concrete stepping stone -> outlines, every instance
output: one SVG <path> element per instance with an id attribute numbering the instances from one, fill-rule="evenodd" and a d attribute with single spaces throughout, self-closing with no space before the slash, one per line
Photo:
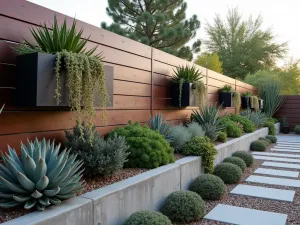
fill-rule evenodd
<path id="1" fill-rule="evenodd" d="M 208 220 L 218 221 L 225 223 L 243 225 L 286 225 L 287 215 L 278 213 L 264 211 L 246 208 L 233 206 L 222 204 L 218 204 L 215 208 L 208 213 L 204 218 Z"/>
<path id="2" fill-rule="evenodd" d="M 271 151 L 284 152 L 299 153 L 300 153 L 300 148 L 299 150 L 289 149 L 283 149 L 277 148 L 273 148 L 269 150 Z"/>
<path id="3" fill-rule="evenodd" d="M 278 139 L 277 144 L 300 144 L 300 141 L 283 141 L 279 140 Z"/>
<path id="4" fill-rule="evenodd" d="M 255 170 L 254 173 L 259 174 L 271 175 L 275 176 L 279 176 L 288 177 L 297 178 L 299 176 L 299 172 L 291 171 L 282 170 L 272 169 L 259 168 Z"/>
<path id="5" fill-rule="evenodd" d="M 238 185 L 230 192 L 231 194 L 242 195 L 260 198 L 274 200 L 290 202 L 293 202 L 295 191 L 286 190 L 271 188 L 262 187 L 247 185 Z"/>
<path id="6" fill-rule="evenodd" d="M 293 159 L 287 158 L 271 157 L 267 156 L 253 155 L 254 159 L 264 160 L 271 161 L 287 162 L 289 162 L 300 163 L 300 159 Z"/>
<path id="7" fill-rule="evenodd" d="M 272 148 L 279 149 L 286 149 L 290 150 L 288 149 L 295 150 L 300 150 L 300 148 L 296 147 L 298 148 L 295 147 L 292 147 L 288 146 L 282 147 L 278 146 L 280 147 L 276 146 L 275 146 Z"/>
<path id="8" fill-rule="evenodd" d="M 283 168 L 296 169 L 300 169 L 300 165 L 298 164 L 285 163 L 271 162 L 265 162 L 261 165 L 263 166 L 276 167 Z"/>
<path id="9" fill-rule="evenodd" d="M 295 154 L 287 154 L 281 153 L 265 152 L 255 152 L 251 153 L 254 155 L 258 155 L 271 156 L 279 157 L 294 158 L 300 158 L 300 155 L 298 154 L 299 155 Z"/>
<path id="10" fill-rule="evenodd" d="M 300 144 L 294 145 L 283 144 L 279 144 L 274 146 L 275 147 L 287 147 L 296 148 L 300 148 Z"/>
<path id="11" fill-rule="evenodd" d="M 248 182 L 260 183 L 265 184 L 278 185 L 283 186 L 287 186 L 300 188 L 300 180 L 295 180 L 291 179 L 281 178 L 268 177 L 252 175 L 245 180 Z"/>

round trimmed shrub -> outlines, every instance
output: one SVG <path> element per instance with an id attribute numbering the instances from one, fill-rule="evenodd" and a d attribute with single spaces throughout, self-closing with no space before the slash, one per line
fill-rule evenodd
<path id="1" fill-rule="evenodd" d="M 245 162 L 241 159 L 237 157 L 228 157 L 224 159 L 223 162 L 226 162 L 231 163 L 235 165 L 236 165 L 241 168 L 242 172 L 243 171 L 245 170 L 247 166 Z"/>
<path id="2" fill-rule="evenodd" d="M 224 194 L 226 190 L 226 186 L 224 182 L 218 177 L 214 175 L 208 174 L 203 174 L 195 179 L 190 186 L 190 190 L 199 194 L 203 199 L 212 200 L 217 200 L 221 199 Z"/>
<path id="3" fill-rule="evenodd" d="M 254 158 L 251 153 L 243 151 L 238 151 L 234 153 L 231 155 L 234 157 L 242 158 L 241 159 L 246 163 L 247 167 L 248 167 L 252 165 L 254 161 Z"/>
<path id="4" fill-rule="evenodd" d="M 250 149 L 253 151 L 264 151 L 266 150 L 266 146 L 267 147 L 265 142 L 261 140 L 255 140 L 257 141 L 253 141 L 250 146 Z"/>
<path id="5" fill-rule="evenodd" d="M 276 143 L 277 141 L 277 137 L 273 135 L 267 135 L 266 138 L 270 140 L 272 143 Z"/>
<path id="6" fill-rule="evenodd" d="M 223 180 L 225 184 L 233 184 L 238 183 L 243 174 L 242 170 L 238 166 L 231 163 L 225 162 L 223 162 L 216 166 L 215 169 L 214 174 L 219 177 Z"/>
<path id="7" fill-rule="evenodd" d="M 125 139 L 130 148 L 129 149 L 130 155 L 128 156 L 128 160 L 124 165 L 125 167 L 136 168 L 154 168 L 171 163 L 175 161 L 174 152 L 168 141 L 159 132 L 152 130 L 147 126 L 142 126 L 138 123 L 134 123 L 134 124 L 129 121 L 129 124 L 124 127 L 120 127 L 111 132 L 109 136 L 110 137 L 115 134 L 125 137 Z"/>
<path id="8" fill-rule="evenodd" d="M 209 138 L 207 137 L 194 137 L 185 145 L 182 151 L 182 154 L 185 155 L 202 156 L 202 161 L 205 172 L 206 173 L 213 173 L 215 156 L 217 152 L 214 145 L 211 143 Z"/>
<path id="9" fill-rule="evenodd" d="M 259 140 L 265 141 L 267 143 L 267 147 L 268 146 L 272 143 L 271 140 L 268 139 L 264 137 L 260 137 Z"/>
<path id="10" fill-rule="evenodd" d="M 197 193 L 190 191 L 177 191 L 172 193 L 166 198 L 166 199 L 162 207 L 162 208 L 161 212 L 165 215 L 174 223 L 186 223 L 198 220 L 202 218 L 205 214 L 206 212 L 205 203 L 201 197 Z"/>
<path id="11" fill-rule="evenodd" d="M 124 225 L 172 225 L 172 223 L 168 218 L 168 217 L 159 212 L 147 211 L 140 211 L 134 213 L 125 221 Z"/>
<path id="12" fill-rule="evenodd" d="M 228 121 L 227 123 L 226 121 L 226 130 L 228 137 L 231 137 L 236 138 L 242 136 L 243 131 L 242 130 L 237 124 L 237 123 L 232 121 Z"/>
<path id="13" fill-rule="evenodd" d="M 300 134 L 300 125 L 296 125 L 294 131 L 296 134 Z"/>
<path id="14" fill-rule="evenodd" d="M 227 134 L 224 132 L 219 131 L 218 133 L 217 131 L 217 141 L 224 143 L 227 141 Z"/>

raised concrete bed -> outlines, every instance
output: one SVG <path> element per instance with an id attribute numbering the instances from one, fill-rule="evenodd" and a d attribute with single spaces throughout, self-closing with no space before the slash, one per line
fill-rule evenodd
<path id="1" fill-rule="evenodd" d="M 249 151 L 251 142 L 255 141 L 256 140 L 260 137 L 264 137 L 268 135 L 268 128 L 262 128 L 252 133 L 249 133 L 239 138 L 233 139 L 225 143 L 216 146 L 218 153 L 215 159 L 215 165 L 216 165 L 223 161 L 226 157 L 230 157 L 234 152 L 239 151 Z"/>
<path id="2" fill-rule="evenodd" d="M 275 126 L 276 134 L 277 136 L 280 132 L 280 123 L 276 123 Z"/>

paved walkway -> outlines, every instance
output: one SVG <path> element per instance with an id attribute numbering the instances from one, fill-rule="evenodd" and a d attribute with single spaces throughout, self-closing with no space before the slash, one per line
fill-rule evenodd
<path id="1" fill-rule="evenodd" d="M 288 187 L 300 188 L 299 172 L 291 171 L 289 169 L 300 169 L 300 136 L 292 136 L 278 135 L 278 144 L 269 152 L 252 152 L 255 159 L 265 160 L 262 165 L 268 168 L 259 168 L 254 171 L 254 175 L 249 176 L 246 180 L 246 182 L 256 184 L 267 184 L 276 185 L 280 188 L 270 188 L 241 184 L 238 185 L 229 193 L 235 195 L 249 196 L 252 198 L 259 198 L 262 200 L 274 200 L 292 203 L 295 195 L 295 191 L 284 189 Z M 210 220 L 217 221 L 225 223 L 243 225 L 286 225 L 288 215 L 280 213 L 256 210 L 245 207 L 239 207 L 222 204 L 218 204 L 215 208 L 208 213 L 204 218 Z"/>

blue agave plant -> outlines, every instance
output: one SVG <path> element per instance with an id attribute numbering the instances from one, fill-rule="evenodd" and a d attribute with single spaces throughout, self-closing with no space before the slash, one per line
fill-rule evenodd
<path id="1" fill-rule="evenodd" d="M 3 165 L 0 162 L 0 207 L 7 208 L 22 206 L 26 209 L 30 209 L 35 207 L 39 210 L 43 210 L 48 206 L 52 204 L 60 204 L 62 200 L 72 198 L 74 195 L 82 190 L 83 181 L 81 179 L 83 170 L 79 171 L 82 164 L 82 162 L 76 160 L 76 155 L 69 154 L 69 151 L 65 150 L 59 153 L 60 145 L 55 146 L 55 142 L 46 141 L 44 138 L 40 143 L 36 138 L 33 143 L 28 141 L 26 146 L 21 143 L 21 158 L 19 158 L 14 149 L 8 147 L 8 153 L 2 154 Z"/>

